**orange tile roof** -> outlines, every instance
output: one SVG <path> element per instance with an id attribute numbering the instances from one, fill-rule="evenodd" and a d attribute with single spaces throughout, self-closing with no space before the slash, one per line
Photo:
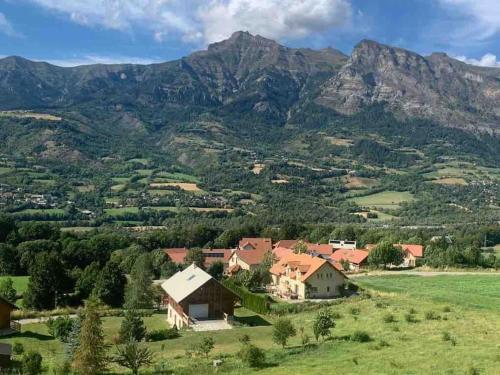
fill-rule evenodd
<path id="1" fill-rule="evenodd" d="M 232 256 L 236 256 L 249 265 L 256 265 L 261 264 L 264 259 L 265 255 L 271 250 L 265 250 L 259 249 L 261 250 L 235 250 Z"/>
<path id="2" fill-rule="evenodd" d="M 339 249 L 332 254 L 330 258 L 335 261 L 339 262 L 343 259 L 351 263 L 359 265 L 367 259 L 369 252 L 364 250 L 358 249 L 353 250 L 345 249 Z"/>
<path id="3" fill-rule="evenodd" d="M 294 247 L 299 240 L 279 240 L 274 246 L 274 248 L 278 248 L 279 247 L 291 249 Z"/>
<path id="4" fill-rule="evenodd" d="M 242 238 L 239 242 L 239 249 L 242 250 L 245 246 L 249 245 L 255 249 L 253 250 L 263 250 L 268 251 L 272 250 L 272 242 L 271 238 Z"/>
<path id="5" fill-rule="evenodd" d="M 424 250 L 424 246 L 423 245 L 413 244 L 394 244 L 395 247 L 400 247 L 403 251 L 407 251 L 411 254 L 416 257 L 423 257 Z"/>
<path id="6" fill-rule="evenodd" d="M 290 253 L 272 266 L 270 270 L 270 273 L 280 276 L 285 274 L 288 265 L 295 273 L 297 269 L 299 270 L 304 269 L 306 273 L 302 273 L 301 277 L 301 281 L 304 282 L 310 277 L 319 269 L 324 265 L 327 264 L 332 268 L 341 273 L 343 277 L 346 277 L 338 268 L 337 266 L 326 260 L 319 257 L 314 257 L 308 254 L 300 254 Z"/>
<path id="7" fill-rule="evenodd" d="M 208 266 L 218 261 L 227 264 L 232 253 L 233 249 L 202 249 L 205 256 L 205 266 Z M 162 250 L 167 254 L 174 263 L 179 264 L 183 264 L 188 251 L 188 248 L 170 248 Z M 223 256 L 213 256 L 217 254 L 221 254 Z"/>
<path id="8" fill-rule="evenodd" d="M 287 255 L 293 252 L 293 250 L 289 248 L 283 247 L 276 247 L 273 249 L 273 253 L 276 259 L 277 260 L 278 260 Z"/>

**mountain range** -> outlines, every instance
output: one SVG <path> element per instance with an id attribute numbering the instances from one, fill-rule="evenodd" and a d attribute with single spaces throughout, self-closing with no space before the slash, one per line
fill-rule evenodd
<path id="1" fill-rule="evenodd" d="M 442 125 L 499 132 L 500 100 L 500 69 L 471 66 L 438 52 L 426 57 L 413 52 L 365 40 L 356 45 L 350 57 L 337 50 L 329 48 L 320 50 L 287 48 L 271 40 L 244 32 L 236 32 L 227 40 L 210 45 L 207 50 L 194 53 L 187 57 L 170 62 L 148 65 L 94 65 L 64 68 L 41 62 L 34 62 L 18 57 L 8 57 L 0 60 L 0 109 L 65 109 L 81 105 L 112 106 L 132 109 L 143 108 L 163 111 L 188 106 L 196 107 L 196 111 L 207 109 L 225 112 L 236 109 L 241 113 L 253 113 L 272 123 L 285 124 L 291 112 L 304 101 L 310 101 L 343 114 L 355 114 L 368 105 L 382 103 L 399 117 L 409 116 L 428 118 Z"/>

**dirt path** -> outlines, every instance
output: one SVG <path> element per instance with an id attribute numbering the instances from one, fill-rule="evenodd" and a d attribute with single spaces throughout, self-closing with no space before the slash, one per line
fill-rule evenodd
<path id="1" fill-rule="evenodd" d="M 78 316 L 75 314 L 71 314 L 69 315 L 59 315 L 48 317 L 33 318 L 19 319 L 15 321 L 19 322 L 22 325 L 30 324 L 34 324 L 47 322 L 50 318 L 55 319 L 62 316 L 67 317 L 74 318 Z"/>

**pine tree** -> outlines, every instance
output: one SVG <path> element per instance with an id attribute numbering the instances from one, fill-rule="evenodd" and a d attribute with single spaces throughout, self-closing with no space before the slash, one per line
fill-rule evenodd
<path id="1" fill-rule="evenodd" d="M 107 347 L 104 342 L 104 338 L 101 319 L 97 310 L 97 305 L 95 301 L 89 300 L 85 304 L 84 316 L 79 337 L 79 344 L 75 353 L 73 364 L 74 369 L 80 374 L 85 375 L 96 375 L 102 373 L 106 367 L 107 358 L 106 353 Z"/>
<path id="2" fill-rule="evenodd" d="M 130 340 L 141 341 L 145 337 L 146 333 L 146 329 L 142 317 L 138 314 L 136 310 L 129 310 L 125 312 L 125 317 L 121 324 L 119 335 L 122 342 L 126 342 Z"/>
<path id="3" fill-rule="evenodd" d="M 151 260 L 148 254 L 144 254 L 137 259 L 133 267 L 130 277 L 130 281 L 126 288 L 125 299 L 125 308 L 130 309 L 151 309 L 153 306 L 154 297 L 155 297 L 153 288 L 152 279 L 153 273 Z"/>

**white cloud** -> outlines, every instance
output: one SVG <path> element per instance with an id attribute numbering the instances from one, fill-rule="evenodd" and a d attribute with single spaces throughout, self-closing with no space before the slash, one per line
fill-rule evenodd
<path id="1" fill-rule="evenodd" d="M 479 59 L 469 58 L 465 56 L 457 56 L 456 59 L 457 59 L 464 62 L 468 64 L 485 67 L 500 67 L 500 62 L 497 58 L 495 54 L 488 53 L 484 55 Z"/>
<path id="2" fill-rule="evenodd" d="M 3 13 L 0 12 L 0 32 L 1 32 L 9 36 L 15 37 L 19 37 L 22 35 L 21 34 L 15 31 L 12 25 Z"/>
<path id="3" fill-rule="evenodd" d="M 440 3 L 446 7 L 450 12 L 454 12 L 461 17 L 460 28 L 455 33 L 457 39 L 461 38 L 467 41 L 481 41 L 491 37 L 500 31 L 500 2 L 497 0 L 440 0 Z"/>
<path id="4" fill-rule="evenodd" d="M 24 0 L 30 1 L 48 9 L 65 14 L 74 22 L 89 26 L 100 26 L 105 28 L 125 31 L 140 27 L 150 30 L 155 40 L 162 41 L 170 34 L 180 34 L 185 41 L 211 43 L 228 37 L 235 31 L 244 30 L 264 36 L 278 39 L 303 37 L 348 23 L 352 13 L 350 0 Z"/>
<path id="5" fill-rule="evenodd" d="M 80 57 L 73 57 L 62 59 L 50 59 L 46 60 L 40 59 L 31 59 L 37 61 L 42 61 L 47 62 L 54 65 L 65 67 L 70 67 L 83 65 L 100 64 L 138 64 L 145 65 L 160 62 L 160 60 L 156 59 L 141 58 L 126 56 L 107 56 L 95 55 L 91 54 Z"/>
<path id="6" fill-rule="evenodd" d="M 336 26 L 342 26 L 348 22 L 352 13 L 350 3 L 344 0 L 232 0 L 228 1 L 213 1 L 208 5 L 198 9 L 198 17 L 202 21 L 204 38 L 208 42 L 218 41 L 227 37 L 237 30 L 243 30 L 259 34 L 263 36 L 278 39 L 304 37 L 317 32 L 322 32 Z"/>

